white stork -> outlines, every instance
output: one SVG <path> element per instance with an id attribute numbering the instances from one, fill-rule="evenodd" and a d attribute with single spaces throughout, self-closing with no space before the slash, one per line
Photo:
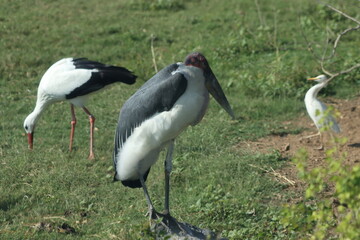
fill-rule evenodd
<path id="1" fill-rule="evenodd" d="M 145 183 L 151 167 L 157 160 L 160 152 L 163 148 L 168 147 L 165 163 L 165 214 L 170 216 L 169 203 L 169 177 L 172 167 L 172 155 L 174 147 L 174 139 L 189 126 L 199 124 L 209 105 L 209 92 L 233 119 L 235 117 L 218 81 L 212 71 L 205 57 L 200 53 L 195 52 L 187 56 L 184 63 L 171 64 L 163 69 L 150 79 L 133 95 L 126 101 L 121 110 L 115 136 L 115 145 L 113 158 L 115 170 L 114 180 L 120 180 L 123 185 L 133 188 L 143 188 L 149 209 L 150 218 L 157 218 L 158 214 L 155 210 L 149 196 Z"/>
<path id="2" fill-rule="evenodd" d="M 130 71 L 122 67 L 112 66 L 82 58 L 64 58 L 55 63 L 46 71 L 41 80 L 38 88 L 36 105 L 32 113 L 28 115 L 24 122 L 24 128 L 28 135 L 28 140 L 29 148 L 33 149 L 33 137 L 36 124 L 43 111 L 51 104 L 55 102 L 66 100 L 70 101 L 72 119 L 71 124 L 71 128 L 69 150 L 72 151 L 73 139 L 75 130 L 76 120 L 74 106 L 81 107 L 89 117 L 90 123 L 90 150 L 89 159 L 94 159 L 93 144 L 93 134 L 95 118 L 85 106 L 90 93 L 97 91 L 114 82 L 123 82 L 129 84 L 134 84 L 136 77 Z"/>
<path id="3" fill-rule="evenodd" d="M 322 140 L 320 129 L 325 126 L 329 126 L 335 133 L 340 133 L 340 128 L 336 121 L 332 115 L 326 115 L 324 114 L 327 108 L 325 104 L 317 99 L 318 92 L 327 85 L 327 77 L 324 75 L 319 75 L 319 76 L 312 78 L 307 79 L 310 80 L 315 81 L 319 83 L 309 89 L 306 94 L 304 100 L 307 111 L 310 117 L 314 123 L 319 133 L 305 137 L 306 138 L 314 137 L 319 135 L 320 137 L 321 146 L 318 148 L 319 150 L 323 149 L 323 145 Z"/>

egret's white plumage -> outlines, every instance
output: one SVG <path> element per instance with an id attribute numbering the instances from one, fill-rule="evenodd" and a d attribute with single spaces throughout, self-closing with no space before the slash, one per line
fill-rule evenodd
<path id="1" fill-rule="evenodd" d="M 171 162 L 174 145 L 174 139 L 186 128 L 191 125 L 195 125 L 200 122 L 204 115 L 208 106 L 210 93 L 223 108 L 234 118 L 232 110 L 221 88 L 207 61 L 203 55 L 199 53 L 192 53 L 186 57 L 185 62 L 170 65 L 163 69 L 148 81 L 131 97 L 126 101 L 121 110 L 115 137 L 114 160 L 115 171 L 116 171 L 114 179 L 119 180 L 126 186 L 134 188 L 142 187 L 149 206 L 150 217 L 153 217 L 154 209 L 147 191 L 145 183 L 151 167 L 157 160 L 162 149 L 168 146 L 168 151 L 165 163 L 165 213 L 169 214 L 169 177 L 172 164 Z"/>
<path id="2" fill-rule="evenodd" d="M 37 121 L 45 109 L 51 104 L 60 101 L 67 100 L 71 103 L 72 127 L 70 137 L 70 144 L 69 148 L 71 152 L 76 121 L 74 106 L 81 107 L 89 115 L 91 128 L 90 135 L 90 158 L 94 157 L 92 148 L 94 121 L 96 120 L 85 106 L 90 94 L 103 88 L 106 86 L 115 82 L 123 82 L 129 84 L 135 83 L 136 76 L 126 69 L 122 67 L 112 66 L 82 58 L 64 58 L 55 63 L 46 71 L 41 80 L 38 87 L 36 105 L 32 113 L 28 115 L 24 122 L 24 128 L 28 135 L 29 148 L 32 149 L 33 143 L 33 135 Z"/>
<path id="3" fill-rule="evenodd" d="M 329 114 L 324 115 L 327 108 L 325 104 L 317 99 L 318 92 L 327 85 L 327 77 L 324 75 L 320 75 L 314 78 L 310 78 L 307 80 L 313 80 L 319 83 L 315 85 L 308 90 L 305 96 L 304 102 L 308 113 L 318 130 L 318 134 L 313 136 L 321 135 L 320 130 L 325 126 L 329 127 L 336 133 L 340 133 L 340 128 L 333 116 Z"/>

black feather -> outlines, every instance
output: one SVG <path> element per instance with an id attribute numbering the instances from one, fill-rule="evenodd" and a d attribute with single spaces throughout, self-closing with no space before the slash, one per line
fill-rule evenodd
<path id="1" fill-rule="evenodd" d="M 129 180 L 121 181 L 123 185 L 131 188 L 140 188 L 142 187 L 141 182 L 138 178 L 137 180 Z M 146 181 L 149 173 L 150 171 L 150 167 L 144 175 L 143 174 L 144 181 Z"/>
<path id="2" fill-rule="evenodd" d="M 87 82 L 80 86 L 74 89 L 73 91 L 66 95 L 66 99 L 71 99 L 80 96 L 86 95 L 101 89 L 110 84 L 117 82 L 122 82 L 127 84 L 131 84 L 135 83 L 137 76 L 135 75 L 127 69 L 123 67 L 114 66 L 108 65 L 98 62 L 89 60 L 85 58 L 78 58 L 72 60 L 76 69 L 86 69 L 91 70 L 95 69 L 99 71 L 93 72 L 90 78 Z"/>

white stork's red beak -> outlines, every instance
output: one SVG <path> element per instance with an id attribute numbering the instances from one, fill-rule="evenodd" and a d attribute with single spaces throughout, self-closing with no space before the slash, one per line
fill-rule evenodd
<path id="1" fill-rule="evenodd" d="M 29 133 L 27 134 L 28 136 L 28 147 L 31 151 L 33 148 L 33 133 Z"/>

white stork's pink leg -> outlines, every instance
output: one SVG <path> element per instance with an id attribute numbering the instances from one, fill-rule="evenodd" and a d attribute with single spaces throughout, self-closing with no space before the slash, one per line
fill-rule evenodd
<path id="1" fill-rule="evenodd" d="M 70 153 L 72 151 L 73 141 L 75 130 L 76 120 L 74 106 L 75 105 L 71 104 L 71 117 L 72 115 L 71 125 L 70 140 L 69 149 Z"/>
<path id="2" fill-rule="evenodd" d="M 90 151 L 88 159 L 94 159 L 95 157 L 93 150 L 94 136 L 94 129 L 95 117 L 91 114 L 87 108 L 83 107 L 83 110 L 88 114 L 90 123 Z"/>

